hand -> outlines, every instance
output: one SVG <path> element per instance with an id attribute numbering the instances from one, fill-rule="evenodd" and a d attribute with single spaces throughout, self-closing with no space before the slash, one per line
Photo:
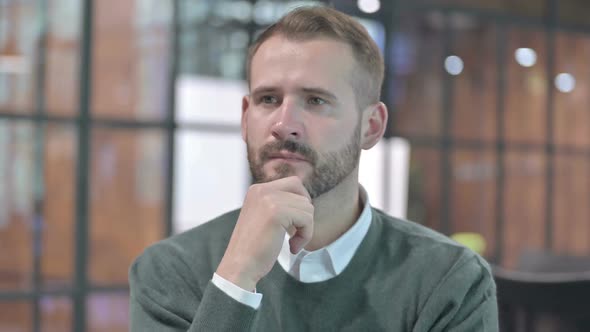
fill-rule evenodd
<path id="1" fill-rule="evenodd" d="M 290 235 L 290 249 L 293 254 L 297 253 L 311 240 L 313 233 L 313 224 L 314 208 L 309 194 L 298 177 L 292 176 L 270 182 L 252 185 L 248 191 L 237 222 L 224 255 L 218 267 L 216 273 L 225 279 L 246 290 L 253 291 L 258 281 L 269 272 L 275 263 L 280 252 L 284 238 L 286 232 Z"/>

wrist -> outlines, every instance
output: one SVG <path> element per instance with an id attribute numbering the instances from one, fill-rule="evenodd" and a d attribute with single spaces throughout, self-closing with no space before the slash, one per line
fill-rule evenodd
<path id="1" fill-rule="evenodd" d="M 251 277 L 246 273 L 235 267 L 229 267 L 222 261 L 218 267 L 215 273 L 221 277 L 246 291 L 253 292 L 255 291 L 257 282 L 258 281 Z"/>

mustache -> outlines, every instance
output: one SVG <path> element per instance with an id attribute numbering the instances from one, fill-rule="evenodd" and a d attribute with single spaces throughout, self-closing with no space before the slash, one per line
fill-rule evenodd
<path id="1" fill-rule="evenodd" d="M 313 165 L 315 165 L 317 158 L 317 154 L 312 148 L 305 144 L 290 140 L 283 141 L 275 141 L 267 144 L 263 146 L 260 152 L 260 159 L 262 163 L 270 159 L 272 155 L 278 153 L 282 151 L 287 151 L 292 153 L 296 153 L 300 155 Z"/>

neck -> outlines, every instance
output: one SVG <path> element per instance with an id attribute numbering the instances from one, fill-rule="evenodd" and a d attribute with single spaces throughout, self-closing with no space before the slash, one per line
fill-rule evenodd
<path id="1" fill-rule="evenodd" d="M 346 178 L 339 184 L 331 190 L 318 197 L 313 200 L 314 210 L 314 233 L 311 241 L 306 245 L 305 249 L 309 251 L 317 250 L 326 246 L 333 242 L 348 230 L 357 220 L 362 210 L 359 196 L 358 167 Z"/>

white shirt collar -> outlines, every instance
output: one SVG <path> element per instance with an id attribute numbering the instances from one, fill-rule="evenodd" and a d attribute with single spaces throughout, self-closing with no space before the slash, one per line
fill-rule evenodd
<path id="1" fill-rule="evenodd" d="M 295 278 L 303 282 L 315 282 L 324 281 L 334 277 L 341 273 L 350 262 L 354 254 L 368 231 L 372 218 L 372 213 L 367 193 L 364 188 L 360 185 L 360 200 L 363 205 L 363 209 L 358 219 L 351 228 L 336 240 L 327 246 L 323 248 L 310 252 L 304 249 L 299 253 L 295 255 L 291 254 L 290 250 L 288 233 L 285 237 L 278 260 L 283 269 Z"/>

